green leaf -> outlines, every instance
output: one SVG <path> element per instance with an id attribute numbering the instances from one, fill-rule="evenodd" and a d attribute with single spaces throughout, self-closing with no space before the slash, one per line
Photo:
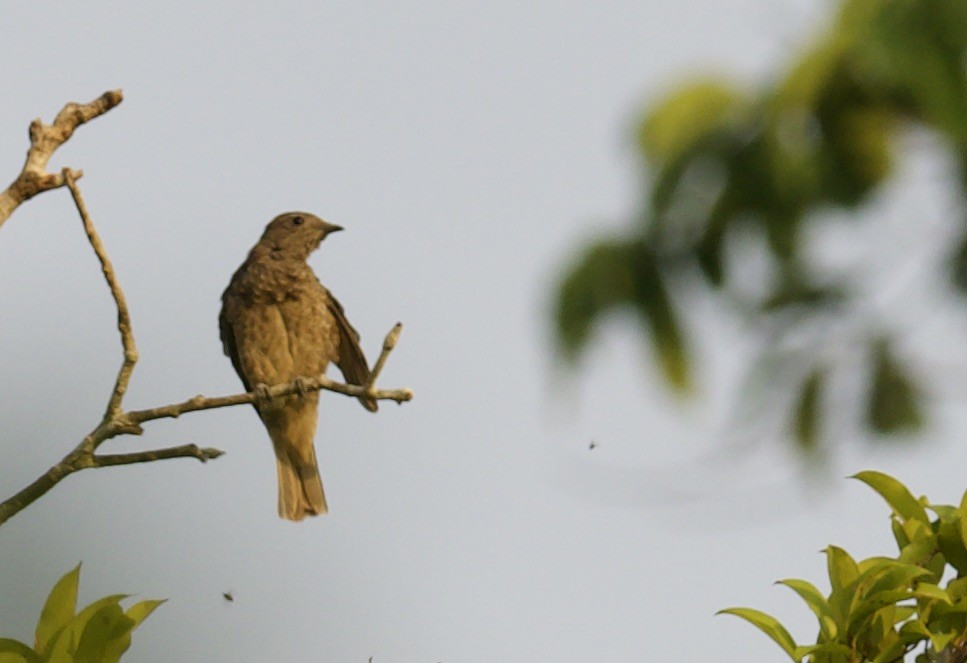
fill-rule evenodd
<path id="1" fill-rule="evenodd" d="M 129 595 L 118 594 L 104 597 L 88 605 L 58 634 L 49 651 L 48 663 L 73 663 L 74 657 L 85 629 L 93 616 L 106 606 L 115 605 Z"/>
<path id="2" fill-rule="evenodd" d="M 555 314 L 558 347 L 562 350 L 566 359 L 573 361 L 577 359 L 589 339 L 593 324 L 600 315 L 620 305 L 627 305 L 636 299 L 635 262 L 654 262 L 650 250 L 645 250 L 638 255 L 641 245 L 620 240 L 605 240 L 598 242 L 585 251 L 567 271 L 566 275 L 561 281 Z"/>
<path id="3" fill-rule="evenodd" d="M 80 569 L 81 565 L 79 564 L 59 579 L 52 589 L 43 607 L 35 632 L 35 649 L 39 652 L 46 651 L 53 637 L 71 621 L 75 611 Z"/>
<path id="4" fill-rule="evenodd" d="M 135 628 L 142 623 L 156 608 L 167 601 L 167 599 L 159 600 L 145 600 L 133 605 L 127 610 L 125 614 L 134 621 Z"/>
<path id="5" fill-rule="evenodd" d="M 877 592 L 872 594 L 867 598 L 858 602 L 856 606 L 849 612 L 846 630 L 847 638 L 855 638 L 864 629 L 873 614 L 888 606 L 893 606 L 897 603 L 912 598 L 911 591 L 898 589 Z"/>
<path id="6" fill-rule="evenodd" d="M 955 601 L 959 601 L 967 595 L 967 577 L 961 577 L 950 581 L 947 586 L 946 590 L 951 599 Z"/>
<path id="7" fill-rule="evenodd" d="M 106 663 L 106 653 L 111 642 L 129 635 L 134 625 L 133 620 L 126 616 L 118 603 L 112 603 L 103 606 L 91 615 L 82 632 L 74 659 L 75 663 Z"/>
<path id="8" fill-rule="evenodd" d="M 952 522 L 941 522 L 938 528 L 937 537 L 939 548 L 947 562 L 957 570 L 959 575 L 967 575 L 967 552 L 961 539 L 960 526 L 959 520 Z"/>
<path id="9" fill-rule="evenodd" d="M 32 649 L 24 643 L 12 639 L 4 638 L 0 638 L 0 663 L 41 663 L 43 659 Z"/>
<path id="10" fill-rule="evenodd" d="M 905 520 L 915 520 L 925 523 L 929 523 L 929 519 L 925 509 L 901 482 L 886 474 L 875 471 L 862 471 L 850 477 L 863 481 L 881 495 L 895 513 Z"/>
<path id="11" fill-rule="evenodd" d="M 846 551 L 839 547 L 830 545 L 825 550 L 827 557 L 828 574 L 833 591 L 842 590 L 846 589 L 856 580 L 860 573 L 859 569 L 856 563 L 853 559 Z"/>
<path id="12" fill-rule="evenodd" d="M 936 585 L 931 583 L 922 582 L 917 585 L 913 592 L 916 597 L 922 599 L 939 601 L 948 605 L 952 604 L 951 598 L 945 590 Z"/>
<path id="13" fill-rule="evenodd" d="M 810 663 L 852 663 L 852 661 L 857 660 L 857 652 L 852 648 L 837 642 L 829 642 L 807 647 L 797 648 L 796 654 L 811 655 Z"/>
<path id="14" fill-rule="evenodd" d="M 777 584 L 784 585 L 792 589 L 802 598 L 817 617 L 822 635 L 827 639 L 832 640 L 836 638 L 839 630 L 825 597 L 815 586 L 805 580 L 795 579 L 779 580 Z"/>
<path id="15" fill-rule="evenodd" d="M 583 255 L 562 281 L 555 314 L 558 345 L 567 359 L 573 362 L 579 357 L 590 337 L 594 322 L 605 313 L 616 308 L 632 309 L 640 314 L 650 329 L 652 341 L 659 363 L 670 386 L 680 391 L 687 390 L 689 383 L 689 368 L 686 348 L 653 251 L 642 240 L 599 242 Z"/>
<path id="16" fill-rule="evenodd" d="M 949 262 L 950 278 L 954 285 L 961 294 L 967 293 L 967 238 L 961 239 L 960 246 L 956 253 L 951 257 Z"/>
<path id="17" fill-rule="evenodd" d="M 958 508 L 950 505 L 943 505 L 927 504 L 926 508 L 936 513 L 941 522 L 946 523 L 956 523 L 960 517 Z"/>
<path id="18" fill-rule="evenodd" d="M 802 385 L 796 407 L 794 425 L 795 435 L 800 447 L 806 451 L 815 451 L 818 445 L 819 435 L 819 410 L 823 383 L 825 376 L 825 371 L 821 368 L 815 368 L 807 377 Z"/>
<path id="19" fill-rule="evenodd" d="M 958 509 L 959 511 L 960 519 L 959 524 L 961 540 L 966 549 L 967 547 L 967 491 L 965 491 Z"/>
<path id="20" fill-rule="evenodd" d="M 911 543 L 902 550 L 899 557 L 899 561 L 906 563 L 926 566 L 931 558 L 939 549 L 937 538 L 932 536 Z"/>
<path id="21" fill-rule="evenodd" d="M 886 647 L 881 649 L 877 655 L 873 658 L 872 663 L 893 663 L 897 661 L 902 661 L 902 656 L 906 651 L 908 645 L 899 638 L 894 636 L 892 642 Z"/>
<path id="22" fill-rule="evenodd" d="M 896 563 L 878 577 L 870 587 L 866 594 L 870 596 L 887 591 L 909 591 L 918 579 L 931 575 L 931 571 L 912 564 L 906 564 Z"/>
<path id="23" fill-rule="evenodd" d="M 144 600 L 130 607 L 125 613 L 126 617 L 132 621 L 131 628 L 124 633 L 113 639 L 106 645 L 103 661 L 105 663 L 117 663 L 122 655 L 129 649 L 131 642 L 131 632 L 138 626 L 160 605 L 166 600 Z"/>
<path id="24" fill-rule="evenodd" d="M 754 609 L 737 607 L 720 610 L 715 614 L 731 614 L 746 620 L 755 626 L 772 639 L 795 661 L 800 661 L 796 656 L 796 644 L 792 637 L 779 621 L 765 613 Z"/>
<path id="25" fill-rule="evenodd" d="M 942 651 L 953 639 L 959 635 L 957 631 L 951 631 L 944 633 L 931 633 L 930 639 L 933 647 L 936 651 Z"/>
<path id="26" fill-rule="evenodd" d="M 846 551 L 834 546 L 828 546 L 825 550 L 827 557 L 827 564 L 831 590 L 828 601 L 831 615 L 839 627 L 840 632 L 845 631 L 855 594 L 854 583 L 859 576 L 859 568 Z"/>
<path id="27" fill-rule="evenodd" d="M 874 345 L 874 367 L 867 418 L 870 428 L 877 433 L 884 434 L 918 431 L 923 425 L 923 416 L 921 404 L 921 396 L 917 387 L 892 354 L 887 341 L 881 340 Z"/>
<path id="28" fill-rule="evenodd" d="M 662 277 L 657 270 L 653 272 L 639 269 L 635 271 L 638 279 L 638 297 L 636 303 L 639 311 L 647 322 L 650 329 L 653 346 L 660 367 L 668 384 L 678 392 L 686 392 L 690 386 L 690 369 L 684 341 Z"/>
<path id="29" fill-rule="evenodd" d="M 903 528 L 902 524 L 895 515 L 891 520 L 891 528 L 898 546 L 898 550 L 901 550 L 909 544 L 910 540 Z"/>

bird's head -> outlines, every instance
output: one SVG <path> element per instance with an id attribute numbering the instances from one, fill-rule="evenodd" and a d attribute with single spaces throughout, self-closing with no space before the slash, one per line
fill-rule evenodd
<path id="1" fill-rule="evenodd" d="M 329 223 L 310 213 L 304 212 L 287 212 L 276 217 L 267 226 L 259 243 L 268 249 L 272 254 L 289 258 L 306 259 L 319 245 L 328 234 L 342 230 L 340 226 Z"/>

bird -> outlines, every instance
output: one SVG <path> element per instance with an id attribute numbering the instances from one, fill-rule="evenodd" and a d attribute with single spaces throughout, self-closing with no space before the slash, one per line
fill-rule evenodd
<path id="1" fill-rule="evenodd" d="M 268 387 L 323 375 L 330 363 L 336 363 L 348 384 L 365 385 L 371 374 L 356 331 L 347 320 L 343 307 L 319 280 L 306 260 L 327 236 L 343 229 L 307 212 L 294 211 L 275 216 L 240 267 L 235 272 L 221 298 L 222 306 L 218 319 L 222 344 L 246 390 L 255 394 L 253 404 L 271 439 L 277 462 L 279 517 L 294 521 L 329 512 L 318 466 L 314 444 L 318 415 L 319 391 L 314 391 L 269 398 Z M 369 412 L 377 411 L 376 400 L 361 395 L 360 402 Z"/>

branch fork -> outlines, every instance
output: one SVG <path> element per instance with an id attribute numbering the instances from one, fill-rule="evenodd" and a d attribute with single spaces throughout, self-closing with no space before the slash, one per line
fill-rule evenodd
<path id="1" fill-rule="evenodd" d="M 30 124 L 30 146 L 25 165 L 15 181 L 0 196 L 0 227 L 19 204 L 43 191 L 66 186 L 70 192 L 117 309 L 117 327 L 121 338 L 123 358 L 101 422 L 68 454 L 27 487 L 0 504 L 0 525 L 41 497 L 68 475 L 84 469 L 149 462 L 174 458 L 193 458 L 203 462 L 217 458 L 225 452 L 215 448 L 201 448 L 194 444 L 122 454 L 98 454 L 97 450 L 105 441 L 121 435 L 142 435 L 144 422 L 165 418 L 175 418 L 186 413 L 255 402 L 259 398 L 327 390 L 354 397 L 364 396 L 378 400 L 392 400 L 400 404 L 414 398 L 410 389 L 377 389 L 375 384 L 400 336 L 403 324 L 397 323 L 386 336 L 381 353 L 364 385 L 353 385 L 337 382 L 324 375 L 300 379 L 262 389 L 263 393 L 246 393 L 217 397 L 196 396 L 181 402 L 142 410 L 123 411 L 122 404 L 135 366 L 139 358 L 126 299 L 108 255 L 91 219 L 77 183 L 83 172 L 66 168 L 55 174 L 45 171 L 54 151 L 70 137 L 78 126 L 106 112 L 122 101 L 121 90 L 107 92 L 89 104 L 68 103 L 58 114 L 51 126 L 36 120 Z"/>

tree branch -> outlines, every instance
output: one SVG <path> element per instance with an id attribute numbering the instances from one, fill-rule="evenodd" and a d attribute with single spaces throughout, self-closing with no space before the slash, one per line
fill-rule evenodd
<path id="1" fill-rule="evenodd" d="M 67 103 L 51 125 L 45 125 L 38 117 L 29 126 L 30 145 L 23 168 L 17 177 L 0 195 L 0 227 L 20 204 L 40 193 L 65 185 L 64 173 L 48 173 L 46 169 L 49 161 L 55 151 L 70 138 L 77 127 L 105 113 L 121 103 L 123 96 L 121 90 L 111 90 L 88 104 Z M 71 171 L 76 179 L 82 177 L 82 171 Z"/>
<path id="2" fill-rule="evenodd" d="M 68 168 L 64 168 L 62 174 L 65 182 L 70 191 L 84 226 L 89 241 L 100 262 L 102 271 L 117 308 L 117 325 L 121 338 L 123 350 L 123 362 L 118 374 L 104 417 L 105 422 L 120 412 L 122 399 L 127 389 L 135 365 L 138 359 L 138 354 L 132 330 L 131 321 L 124 293 L 105 249 L 89 215 L 84 201 L 76 182 L 76 175 Z"/>
<path id="3" fill-rule="evenodd" d="M 199 448 L 195 443 L 181 446 L 147 451 L 119 454 L 94 455 L 94 467 L 101 467 L 140 463 L 175 458 L 195 458 L 202 462 L 217 458 L 225 453 L 221 450 L 213 448 Z"/>
<path id="4" fill-rule="evenodd" d="M 298 379 L 294 382 L 266 387 L 260 384 L 256 392 L 209 398 L 198 396 L 182 402 L 143 410 L 122 411 L 122 405 L 138 356 L 126 299 L 103 244 L 94 226 L 76 181 L 82 173 L 65 168 L 57 175 L 46 173 L 47 164 L 53 152 L 69 138 L 78 126 L 106 112 L 121 102 L 121 91 L 111 91 L 89 104 L 67 104 L 50 127 L 35 119 L 30 128 L 31 146 L 22 172 L 6 191 L 0 192 L 0 226 L 20 203 L 41 192 L 62 186 L 68 187 L 117 308 L 117 325 L 121 338 L 124 357 L 101 422 L 64 457 L 29 485 L 0 504 L 0 525 L 40 498 L 70 474 L 85 469 L 148 462 L 173 458 L 196 458 L 204 463 L 225 453 L 215 448 L 200 448 L 193 444 L 125 454 L 96 454 L 98 448 L 106 441 L 120 435 L 140 435 L 143 431 L 141 423 L 163 418 L 174 418 L 186 413 L 255 402 L 258 398 L 283 396 L 321 390 L 327 390 L 353 397 L 363 396 L 378 400 L 392 400 L 400 404 L 412 399 L 413 393 L 408 389 L 381 390 L 375 387 L 375 383 L 400 335 L 403 326 L 398 322 L 385 338 L 381 354 L 364 385 L 353 385 L 337 382 L 323 375 Z"/>
<path id="5" fill-rule="evenodd" d="M 104 421 L 90 433 L 68 454 L 27 487 L 0 504 L 0 525 L 41 497 L 70 474 L 85 469 L 137 463 L 172 458 L 196 458 L 203 462 L 223 455 L 223 451 L 213 448 L 202 448 L 192 445 L 125 454 L 102 455 L 94 453 L 105 441 L 121 435 L 140 435 L 143 431 L 140 423 L 165 418 L 176 418 L 186 413 L 253 403 L 260 397 L 254 393 L 242 393 L 234 395 L 217 397 L 196 396 L 178 403 L 148 409 L 119 412 Z M 323 390 L 339 393 L 352 397 L 366 396 L 378 400 L 392 400 L 400 404 L 412 400 L 413 392 L 407 388 L 387 390 L 376 389 L 371 385 L 351 385 L 335 381 L 323 375 L 268 387 L 266 396 L 273 397 Z M 399 323 L 389 333 L 378 362 L 384 364 L 403 326 Z"/>

